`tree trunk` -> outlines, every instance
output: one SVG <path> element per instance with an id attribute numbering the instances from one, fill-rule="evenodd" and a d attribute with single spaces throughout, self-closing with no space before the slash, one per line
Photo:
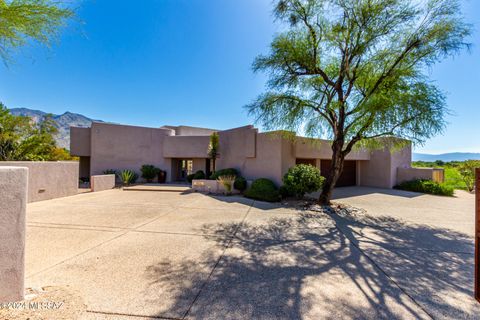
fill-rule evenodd
<path id="1" fill-rule="evenodd" d="M 212 170 L 213 168 L 212 172 L 213 171 L 212 173 L 214 174 L 216 170 L 216 158 L 212 158 Z"/>
<path id="2" fill-rule="evenodd" d="M 332 159 L 331 171 L 326 178 L 322 191 L 317 202 L 321 205 L 329 205 L 332 196 L 333 190 L 343 170 L 344 161 L 344 157 L 342 154 L 342 150 L 341 143 L 335 142 L 332 148 L 333 152 Z"/>

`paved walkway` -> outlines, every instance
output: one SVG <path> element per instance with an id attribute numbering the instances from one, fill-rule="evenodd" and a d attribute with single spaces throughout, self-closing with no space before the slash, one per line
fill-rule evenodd
<path id="1" fill-rule="evenodd" d="M 473 272 L 473 197 L 464 193 L 452 199 L 388 191 L 379 189 L 347 188 L 337 190 L 338 201 L 366 208 L 368 212 L 357 217 L 307 213 L 237 197 L 211 197 L 196 193 L 185 193 L 111 190 L 28 204 L 27 257 L 27 286 L 66 286 L 81 293 L 89 309 L 85 319 L 314 319 L 364 318 L 368 319 L 455 318 L 480 318 L 480 306 L 470 298 Z"/>

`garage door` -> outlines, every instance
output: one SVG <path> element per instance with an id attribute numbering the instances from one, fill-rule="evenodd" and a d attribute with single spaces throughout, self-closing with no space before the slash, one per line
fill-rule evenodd
<path id="1" fill-rule="evenodd" d="M 341 176 L 339 178 L 336 185 L 337 187 L 354 186 L 356 185 L 356 161 L 344 161 L 344 169 Z M 331 160 L 325 160 L 321 159 L 321 172 L 322 176 L 326 176 L 330 172 L 331 168 Z"/>

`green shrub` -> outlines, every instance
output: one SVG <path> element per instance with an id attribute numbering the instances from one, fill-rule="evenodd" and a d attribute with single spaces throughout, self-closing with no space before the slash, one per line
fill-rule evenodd
<path id="1" fill-rule="evenodd" d="M 320 175 L 319 169 L 310 165 L 300 164 L 290 168 L 283 178 L 283 181 L 285 188 L 281 193 L 293 195 L 299 198 L 303 198 L 306 193 L 310 193 L 318 191 L 323 185 L 325 178 Z"/>
<path id="2" fill-rule="evenodd" d="M 160 169 L 152 165 L 142 165 L 141 169 L 140 170 L 142 174 L 141 173 L 141 177 L 145 179 L 148 182 L 152 182 L 153 180 L 158 174 L 160 170 Z"/>
<path id="3" fill-rule="evenodd" d="M 210 179 L 212 180 L 216 180 L 221 176 L 239 176 L 239 171 L 233 168 L 225 168 L 227 169 L 222 169 L 217 171 L 211 175 Z"/>
<path id="4" fill-rule="evenodd" d="M 106 169 L 108 170 L 104 170 L 103 173 L 103 174 L 107 175 L 112 174 L 116 174 L 117 172 L 116 170 L 112 169 Z"/>
<path id="5" fill-rule="evenodd" d="M 417 179 L 418 180 L 406 181 L 394 187 L 397 189 L 409 191 L 429 194 L 447 196 L 453 196 L 454 192 L 454 188 L 450 186 L 444 184 L 440 184 L 431 180 Z"/>
<path id="6" fill-rule="evenodd" d="M 198 180 L 201 179 L 205 179 L 206 177 L 206 176 L 204 172 L 205 171 L 199 170 L 198 171 L 194 173 L 187 176 L 187 181 L 191 184 L 194 179 Z"/>
<path id="7" fill-rule="evenodd" d="M 199 179 L 197 180 L 205 179 L 206 177 L 205 173 L 203 172 L 205 171 L 200 170 L 198 171 L 194 174 L 194 179 Z"/>
<path id="8" fill-rule="evenodd" d="M 289 188 L 288 188 L 284 185 L 283 185 L 279 187 L 279 193 L 282 199 L 285 199 L 294 196 L 294 195 Z"/>
<path id="9" fill-rule="evenodd" d="M 135 183 L 138 178 L 138 174 L 133 171 L 134 170 L 130 170 L 126 169 L 128 170 L 122 170 L 118 175 L 124 185 L 129 185 L 133 183 Z"/>
<path id="10" fill-rule="evenodd" d="M 245 191 L 244 195 L 249 198 L 258 200 L 271 202 L 275 202 L 280 200 L 280 195 L 277 187 L 270 179 L 261 178 L 254 181 L 249 189 Z"/>
<path id="11" fill-rule="evenodd" d="M 235 189 L 241 192 L 244 192 L 247 188 L 247 180 L 244 178 L 240 176 L 235 179 L 234 186 Z"/>

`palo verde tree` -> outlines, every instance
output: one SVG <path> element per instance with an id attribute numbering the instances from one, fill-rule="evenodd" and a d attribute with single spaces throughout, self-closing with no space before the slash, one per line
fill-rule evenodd
<path id="1" fill-rule="evenodd" d="M 66 20 L 74 16 L 74 14 L 72 10 L 62 5 L 60 1 L 50 0 L 0 0 L 0 56 L 5 63 L 9 62 L 12 50 L 24 45 L 30 39 L 34 40 L 48 46 L 57 35 L 60 28 L 66 24 Z"/>
<path id="2" fill-rule="evenodd" d="M 419 144 L 442 131 L 445 125 L 444 117 L 446 112 L 445 95 L 428 79 L 428 69 L 437 62 L 469 46 L 465 39 L 471 34 L 470 26 L 463 21 L 458 0 L 275 0 L 274 16 L 286 26 L 286 30 L 275 36 L 268 54 L 258 56 L 253 65 L 254 72 L 266 72 L 269 76 L 267 91 L 246 107 L 266 129 L 280 129 L 299 132 L 312 137 L 326 136 L 332 140 L 332 170 L 327 176 L 319 202 L 328 205 L 334 186 L 342 172 L 345 158 L 354 148 L 361 146 L 380 146 L 379 139 L 393 141 L 390 146 L 406 143 L 404 138 Z"/>

